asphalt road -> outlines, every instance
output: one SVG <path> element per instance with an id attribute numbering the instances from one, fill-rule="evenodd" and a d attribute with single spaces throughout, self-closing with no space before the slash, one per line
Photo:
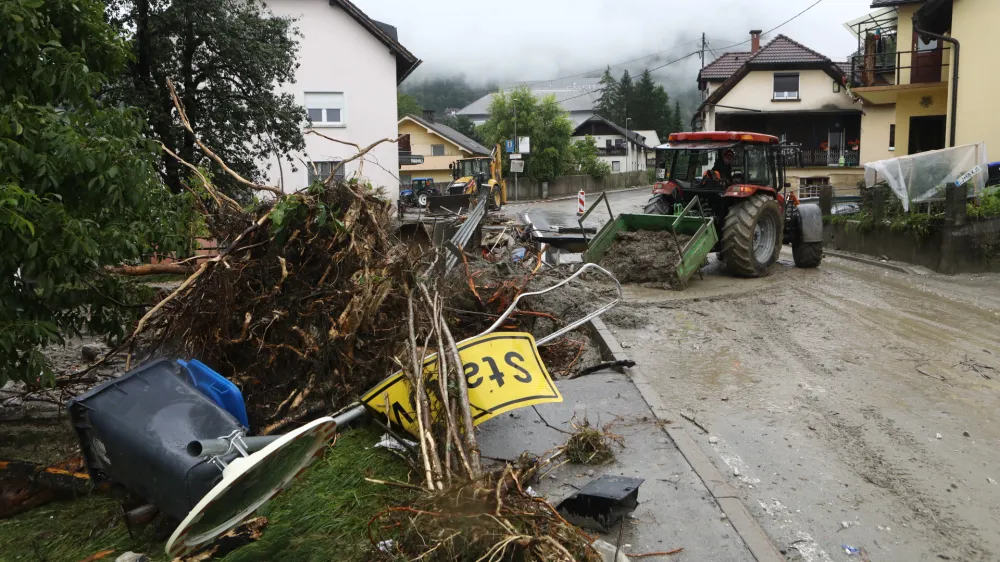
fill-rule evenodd
<path id="1" fill-rule="evenodd" d="M 558 226 L 578 227 L 578 223 L 576 198 L 542 202 L 510 203 L 503 208 L 507 215 L 513 217 L 526 212 L 537 229 L 544 230 Z M 640 213 L 651 196 L 651 186 L 607 193 L 612 213 Z M 596 209 L 587 219 L 585 226 L 601 227 L 609 218 L 607 207 Z M 597 199 L 600 194 L 587 194 L 586 202 L 588 209 Z"/>
<path id="2" fill-rule="evenodd" d="M 829 258 L 816 270 L 796 270 L 786 250 L 771 277 L 750 280 L 725 277 L 714 263 L 682 293 L 629 286 L 625 303 L 604 318 L 671 410 L 692 414 L 709 434 L 683 420 L 709 456 L 790 560 L 825 561 L 848 559 L 842 545 L 866 548 L 872 561 L 963 560 L 1000 560 L 1000 325 L 1000 275 L 920 276 Z"/>

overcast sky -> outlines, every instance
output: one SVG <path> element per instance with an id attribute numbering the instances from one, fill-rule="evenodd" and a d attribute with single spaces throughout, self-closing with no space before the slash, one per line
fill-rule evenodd
<path id="1" fill-rule="evenodd" d="M 667 51 L 630 65 L 633 69 L 660 65 L 695 51 L 702 32 L 707 34 L 710 46 L 720 55 L 725 47 L 749 39 L 749 29 L 771 29 L 811 5 L 815 0 L 430 0 L 353 0 L 369 16 L 397 27 L 402 44 L 424 61 L 415 78 L 428 75 L 464 73 L 469 79 L 490 79 L 502 82 L 544 80 L 599 68 L 657 52 Z M 856 47 L 856 41 L 842 24 L 870 11 L 870 0 L 822 0 L 817 6 L 764 38 L 764 44 L 780 32 L 834 59 L 843 61 Z M 671 74 L 691 75 L 692 82 L 700 62 L 694 57 L 670 66 Z M 749 49 L 746 43 L 730 50 Z"/>

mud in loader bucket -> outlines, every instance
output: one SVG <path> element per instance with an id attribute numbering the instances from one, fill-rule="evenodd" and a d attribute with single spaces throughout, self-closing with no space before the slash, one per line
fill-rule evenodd
<path id="1" fill-rule="evenodd" d="M 718 236 L 711 217 L 704 216 L 699 199 L 695 197 L 679 213 L 672 215 L 638 214 L 620 214 L 612 217 L 588 244 L 582 260 L 587 263 L 599 263 L 614 243 L 620 233 L 627 231 L 666 231 L 672 233 L 680 258 L 676 266 L 677 278 L 683 283 L 699 270 L 718 241 Z M 604 193 L 580 219 L 581 224 L 602 199 L 606 199 Z M 685 245 L 681 245 L 678 235 L 691 236 Z M 690 213 L 696 206 L 699 216 L 694 216 Z"/>

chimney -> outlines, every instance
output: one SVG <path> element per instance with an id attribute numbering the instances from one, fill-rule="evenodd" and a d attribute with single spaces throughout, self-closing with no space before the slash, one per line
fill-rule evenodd
<path id="1" fill-rule="evenodd" d="M 760 48 L 760 37 L 763 30 L 750 30 L 751 40 L 751 53 L 756 53 Z"/>
<path id="2" fill-rule="evenodd" d="M 426 109 L 424 110 L 423 111 L 423 118 L 427 121 L 433 123 L 435 122 L 435 111 Z"/>

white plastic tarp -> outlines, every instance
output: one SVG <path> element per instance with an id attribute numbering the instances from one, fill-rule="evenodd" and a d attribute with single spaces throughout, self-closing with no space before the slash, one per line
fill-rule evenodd
<path id="1" fill-rule="evenodd" d="M 865 182 L 869 187 L 874 185 L 879 181 L 886 181 L 902 202 L 904 210 L 909 211 L 911 204 L 924 202 L 945 200 L 946 188 L 968 182 L 969 186 L 968 197 L 980 196 L 988 176 L 986 143 L 977 143 L 869 163 L 865 163 Z"/>

